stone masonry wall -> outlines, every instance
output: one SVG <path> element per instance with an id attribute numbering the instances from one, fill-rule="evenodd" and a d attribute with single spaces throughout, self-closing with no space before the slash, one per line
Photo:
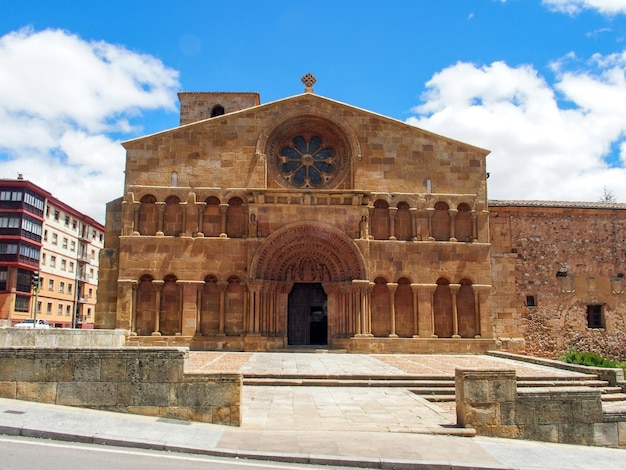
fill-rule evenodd
<path id="1" fill-rule="evenodd" d="M 490 204 L 490 220 L 492 247 L 492 263 L 494 282 L 494 301 L 495 333 L 498 338 L 520 337 L 524 339 L 527 354 L 557 359 L 571 349 L 596 352 L 610 359 L 626 360 L 626 352 L 623 347 L 623 339 L 626 335 L 626 284 L 621 277 L 626 269 L 626 208 L 623 204 L 598 204 L 582 207 L 572 203 L 536 203 L 501 205 L 496 202 Z M 603 324 L 601 328 L 588 328 L 587 305 L 601 305 Z M 528 305 L 528 300 L 535 300 L 535 306 Z"/>
<path id="2" fill-rule="evenodd" d="M 241 374 L 198 374 L 184 372 L 190 350 L 186 348 L 14 348 L 0 348 L 0 397 L 103 410 L 239 426 L 241 422 L 241 401 L 242 379 Z"/>
<path id="3" fill-rule="evenodd" d="M 457 423 L 462 426 L 473 426 L 480 435 L 594 446 L 623 446 L 625 442 L 626 423 L 604 422 L 600 390 L 589 387 L 556 387 L 536 389 L 531 388 L 517 389 L 515 371 L 511 370 L 495 370 L 457 369 L 455 380 L 457 403 Z"/>

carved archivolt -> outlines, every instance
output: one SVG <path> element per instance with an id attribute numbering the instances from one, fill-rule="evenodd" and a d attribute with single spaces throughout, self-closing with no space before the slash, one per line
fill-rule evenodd
<path id="1" fill-rule="evenodd" d="M 251 276 L 256 279 L 279 281 L 306 282 L 317 282 L 340 281 L 359 279 L 366 279 L 365 265 L 361 254 L 353 241 L 342 232 L 329 225 L 315 222 L 291 224 L 269 236 L 254 256 L 251 267 Z"/>

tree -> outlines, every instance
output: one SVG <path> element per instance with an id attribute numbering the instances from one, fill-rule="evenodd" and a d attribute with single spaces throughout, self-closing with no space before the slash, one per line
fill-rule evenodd
<path id="1" fill-rule="evenodd" d="M 603 188 L 603 193 L 600 199 L 600 202 L 607 202 L 611 203 L 616 202 L 616 198 L 613 192 L 605 186 Z"/>

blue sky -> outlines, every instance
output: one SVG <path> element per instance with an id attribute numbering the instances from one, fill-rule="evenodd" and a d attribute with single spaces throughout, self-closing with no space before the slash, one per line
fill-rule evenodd
<path id="1" fill-rule="evenodd" d="M 102 222 L 105 202 L 122 195 L 124 154 L 119 142 L 178 125 L 176 91 L 258 91 L 264 103 L 303 92 L 299 77 L 310 71 L 317 77 L 316 93 L 488 149 L 489 198 L 598 201 L 608 189 L 620 203 L 626 201 L 626 0 L 400 0 L 385 2 L 341 0 L 309 2 L 297 1 L 98 1 L 0 1 L 0 177 L 13 178 L 20 174 Z"/>

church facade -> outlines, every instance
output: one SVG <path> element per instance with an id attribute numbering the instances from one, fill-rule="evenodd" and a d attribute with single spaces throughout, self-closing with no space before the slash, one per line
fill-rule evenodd
<path id="1" fill-rule="evenodd" d="M 505 204 L 490 209 L 486 191 L 488 151 L 314 94 L 314 78 L 307 74 L 305 93 L 262 105 L 257 93 L 180 93 L 181 126 L 124 143 L 127 153 L 123 196 L 107 205 L 105 248 L 101 253 L 96 327 L 128 329 L 132 345 L 189 345 L 192 349 L 253 351 L 321 347 L 359 352 L 420 353 L 444 352 L 477 353 L 500 347 L 521 352 L 526 348 L 528 300 L 533 294 L 541 304 L 549 297 L 518 281 L 520 265 L 518 242 L 500 232 L 511 228 L 500 224 L 512 209 Z M 497 237 L 490 234 L 490 222 L 502 211 Z"/>

